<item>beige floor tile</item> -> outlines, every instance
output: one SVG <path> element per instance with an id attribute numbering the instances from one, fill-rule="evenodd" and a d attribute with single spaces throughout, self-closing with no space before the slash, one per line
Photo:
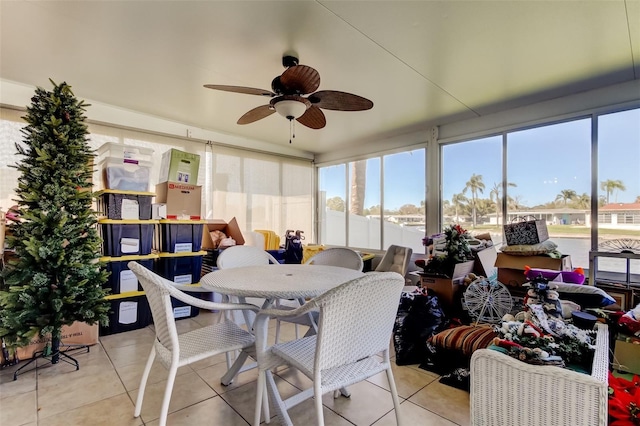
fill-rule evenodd
<path id="1" fill-rule="evenodd" d="M 216 425 L 233 426 L 247 426 L 248 422 L 246 421 L 224 401 L 221 397 L 217 396 L 198 403 L 172 413 L 168 416 L 167 423 L 172 426 Z M 160 419 L 157 419 L 145 424 L 149 426 L 157 426 Z"/>
<path id="2" fill-rule="evenodd" d="M 10 396 L 0 399 L 0 425 L 15 426 L 28 424 L 37 421 L 37 394 L 35 390 Z"/>
<path id="3" fill-rule="evenodd" d="M 116 368 L 116 371 L 127 391 L 138 389 L 146 363 L 146 361 L 141 363 L 131 364 Z M 157 359 L 152 366 L 147 382 L 149 384 L 167 380 L 169 370 L 162 365 Z M 193 372 L 189 365 L 178 368 L 177 376 Z"/>
<path id="4" fill-rule="evenodd" d="M 20 363 L 18 365 L 9 367 L 3 370 L 0 374 L 0 399 L 36 390 L 37 384 L 36 374 L 35 370 L 27 371 L 18 375 L 18 379 L 13 381 L 13 373 L 24 364 Z"/>
<path id="5" fill-rule="evenodd" d="M 130 345 L 119 347 L 111 347 L 107 352 L 110 359 L 114 366 L 117 368 L 131 364 L 142 363 L 146 362 L 153 344 L 153 338 L 148 340 L 145 338 L 143 344 L 142 342 L 135 345 Z"/>
<path id="6" fill-rule="evenodd" d="M 155 333 L 149 326 L 138 330 L 134 330 L 122 333 L 113 334 L 105 336 L 100 336 L 100 342 L 105 349 L 107 350 L 111 348 L 135 345 L 146 342 L 150 343 L 154 340 Z"/>
<path id="7" fill-rule="evenodd" d="M 68 410 L 62 413 L 47 417 L 39 421 L 39 426 L 61 426 L 76 425 L 109 426 L 115 425 L 122 426 L 134 426 L 143 425 L 142 418 L 134 418 L 134 404 L 126 393 L 122 393 L 113 397 L 107 398 L 72 410 Z"/>
<path id="8" fill-rule="evenodd" d="M 255 410 L 256 388 L 256 382 L 254 381 L 221 394 L 221 397 L 243 417 L 250 423 L 253 423 L 253 419 Z M 298 392 L 299 390 L 287 382 L 275 376 L 276 385 L 283 399 L 287 398 Z M 270 401 L 270 412 L 272 419 L 275 414 L 272 401 Z M 294 424 L 305 424 L 303 423 L 298 423 L 294 421 Z"/>
<path id="9" fill-rule="evenodd" d="M 217 395 L 197 374 L 192 372 L 175 378 L 169 409 L 169 413 L 171 413 L 213 397 Z M 145 423 L 159 418 L 166 385 L 166 380 L 152 384 L 148 384 L 145 392 L 141 415 Z M 129 392 L 130 400 L 135 401 L 137 397 L 137 390 Z"/>
<path id="10" fill-rule="evenodd" d="M 207 358 L 197 362 L 190 364 L 191 370 L 195 371 L 221 363 L 226 363 L 226 358 L 225 354 L 220 354 L 215 356 Z M 235 359 L 233 354 L 231 360 Z"/>
<path id="11" fill-rule="evenodd" d="M 114 370 L 109 370 L 82 376 L 73 376 L 83 370 L 66 373 L 67 380 L 65 382 L 63 374 L 61 374 L 53 380 L 49 382 L 52 386 L 38 386 L 38 400 L 39 418 L 43 419 L 50 416 L 67 411 L 117 395 L 125 392 L 125 388 Z"/>
<path id="12" fill-rule="evenodd" d="M 289 417 L 294 425 L 316 425 L 317 423 L 316 418 L 315 403 L 314 399 L 309 399 L 288 410 Z M 323 415 L 325 425 L 338 426 L 345 426 L 352 425 L 352 423 L 323 405 Z M 281 421 L 276 417 L 273 417 L 270 426 L 282 425 Z"/>
<path id="13" fill-rule="evenodd" d="M 349 390 L 352 395 L 348 398 L 340 396 L 334 400 L 332 393 L 323 395 L 323 403 L 329 408 L 337 413 L 341 416 L 358 425 L 370 425 L 377 420 L 393 409 L 393 401 L 390 393 L 376 385 L 365 381 L 349 386 Z"/>
<path id="14" fill-rule="evenodd" d="M 229 391 L 237 388 L 243 386 L 248 383 L 256 382 L 258 373 L 256 368 L 252 368 L 239 374 L 230 385 L 226 386 L 222 385 L 220 381 L 223 375 L 228 371 L 226 363 L 222 362 L 208 367 L 197 370 L 196 373 L 211 387 L 219 394 L 223 394 Z M 245 366 L 250 366 L 256 363 L 250 357 L 245 364 Z"/>
<path id="15" fill-rule="evenodd" d="M 411 397 L 409 401 L 450 420 L 460 425 L 466 425 L 470 424 L 470 406 L 469 393 L 440 383 L 438 381 L 434 381 Z"/>
<path id="16" fill-rule="evenodd" d="M 456 424 L 436 414 L 408 401 L 403 401 L 400 406 L 401 418 L 403 424 L 410 425 L 448 426 L 456 426 Z M 393 410 L 373 424 L 376 426 L 393 426 L 397 425 L 395 411 Z"/>
<path id="17" fill-rule="evenodd" d="M 392 361 L 391 363 L 392 371 L 398 394 L 402 398 L 408 398 L 427 385 L 437 379 L 434 375 L 430 374 L 423 370 L 418 370 L 406 367 L 407 366 L 398 366 Z M 382 372 L 366 380 L 388 390 L 390 390 L 386 372 Z"/>

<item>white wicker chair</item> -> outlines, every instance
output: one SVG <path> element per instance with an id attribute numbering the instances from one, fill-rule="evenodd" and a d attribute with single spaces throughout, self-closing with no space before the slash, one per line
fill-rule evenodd
<path id="1" fill-rule="evenodd" d="M 323 265 L 343 267 L 360 271 L 363 269 L 363 260 L 359 253 L 351 249 L 347 248 L 335 247 L 337 248 L 329 248 L 319 252 L 307 260 L 304 264 L 313 265 Z M 294 318 L 278 319 L 276 322 L 275 343 L 279 343 L 280 333 L 281 321 L 295 323 L 295 338 L 299 339 L 299 325 L 306 326 L 314 329 L 314 332 L 317 328 L 317 314 L 309 313 L 303 316 Z M 290 307 L 281 305 L 278 301 L 277 308 L 282 309 L 293 309 Z M 297 300 L 297 306 L 303 305 L 305 300 Z"/>
<path id="2" fill-rule="evenodd" d="M 412 248 L 394 245 L 390 245 L 379 263 L 375 269 L 375 272 L 396 272 L 402 275 L 403 277 L 407 274 L 412 254 Z"/>
<path id="3" fill-rule="evenodd" d="M 178 335 L 171 302 L 171 297 L 200 308 L 211 310 L 242 310 L 259 311 L 256 305 L 208 302 L 191 296 L 175 288 L 172 282 L 161 277 L 136 262 L 128 262 L 128 267 L 137 277 L 143 287 L 152 312 L 156 337 L 145 367 L 138 392 L 135 408 L 134 417 L 140 417 L 146 384 L 152 365 L 157 354 L 160 361 L 169 371 L 158 425 L 165 426 L 176 373 L 179 367 L 216 355 L 241 350 L 240 354 L 226 374 L 220 379 L 223 384 L 228 385 L 239 371 L 249 355 L 249 350 L 253 351 L 255 339 L 253 335 L 229 321 L 223 321 Z M 264 414 L 268 417 L 268 406 Z"/>
<path id="4" fill-rule="evenodd" d="M 343 267 L 360 271 L 363 269 L 363 260 L 359 253 L 351 249 L 342 247 L 337 247 L 333 248 L 330 248 L 320 251 L 305 262 L 305 264 L 310 264 L 336 266 Z"/>
<path id="5" fill-rule="evenodd" d="M 255 246 L 241 245 L 236 246 L 232 246 L 225 249 L 220 253 L 217 259 L 217 267 L 222 269 L 269 264 L 279 265 L 279 263 L 273 256 L 263 249 Z"/>
<path id="6" fill-rule="evenodd" d="M 470 393 L 471 425 L 476 426 L 501 426 L 506 425 L 539 426 L 555 426 L 576 425 L 603 426 L 607 425 L 609 345 L 608 327 L 603 324 L 598 324 L 594 357 L 591 374 L 585 374 L 554 366 L 543 366 L 527 364 L 497 351 L 489 349 L 481 349 L 474 352 L 471 359 L 471 384 Z"/>
<path id="7" fill-rule="evenodd" d="M 400 424 L 399 402 L 389 357 L 389 344 L 404 280 L 396 273 L 369 274 L 345 283 L 310 301 L 293 311 L 272 309 L 259 311 L 256 320 L 256 346 L 259 370 L 254 425 L 259 425 L 265 381 L 270 395 L 275 404 L 277 413 L 284 425 L 293 425 L 286 410 L 311 397 L 315 397 L 317 425 L 323 425 L 322 395 L 361 381 L 386 370 L 398 424 Z M 303 315 L 312 311 L 319 311 L 318 334 L 267 347 L 269 317 L 288 318 Z M 313 381 L 313 386 L 283 401 L 278 391 L 270 369 L 283 364 L 287 364 L 299 370 Z"/>

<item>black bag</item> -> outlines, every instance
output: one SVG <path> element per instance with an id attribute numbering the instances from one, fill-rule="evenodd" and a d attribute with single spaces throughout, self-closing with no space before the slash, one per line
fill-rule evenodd
<path id="1" fill-rule="evenodd" d="M 298 264 L 302 263 L 303 255 L 303 249 L 301 240 L 305 238 L 301 235 L 303 231 L 296 230 L 295 235 L 293 230 L 287 230 L 285 237 L 285 255 L 284 253 L 285 264 Z"/>
<path id="2" fill-rule="evenodd" d="M 422 295 L 415 295 L 403 293 L 401 297 L 393 332 L 394 346 L 396 354 L 396 365 L 422 364 L 430 354 L 427 345 L 427 339 L 445 328 L 447 324 L 447 320 L 436 295 L 432 294 Z"/>

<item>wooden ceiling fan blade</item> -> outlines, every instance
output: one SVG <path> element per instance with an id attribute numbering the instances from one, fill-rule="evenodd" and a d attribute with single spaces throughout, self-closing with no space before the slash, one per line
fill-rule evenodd
<path id="1" fill-rule="evenodd" d="M 262 105 L 251 110 L 244 114 L 236 123 L 240 125 L 249 124 L 269 116 L 275 112 L 269 105 Z"/>
<path id="2" fill-rule="evenodd" d="M 326 126 L 326 119 L 324 113 L 318 108 L 314 106 L 310 106 L 306 111 L 301 117 L 297 118 L 297 121 L 301 124 L 312 129 L 320 129 Z"/>
<path id="3" fill-rule="evenodd" d="M 345 111 L 359 111 L 371 109 L 373 106 L 373 102 L 363 97 L 349 93 L 338 91 L 324 90 L 312 94 L 307 98 L 314 106 L 328 110 Z"/>
<path id="4" fill-rule="evenodd" d="M 237 86 L 219 85 L 205 84 L 204 87 L 216 90 L 238 93 L 263 96 L 272 97 L 276 94 L 268 90 L 256 88 Z"/>
<path id="5" fill-rule="evenodd" d="M 314 68 L 304 65 L 296 65 L 290 67 L 281 74 L 280 81 L 285 90 L 285 94 L 306 94 L 314 92 L 320 86 L 320 75 Z"/>

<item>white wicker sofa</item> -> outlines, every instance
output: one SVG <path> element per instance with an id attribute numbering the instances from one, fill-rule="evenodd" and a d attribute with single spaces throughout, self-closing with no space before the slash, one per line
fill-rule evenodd
<path id="1" fill-rule="evenodd" d="M 607 425 L 609 344 L 608 327 L 603 324 L 597 324 L 596 348 L 591 375 L 585 374 L 554 366 L 542 366 L 527 364 L 495 350 L 481 349 L 474 352 L 471 359 L 471 383 L 470 394 L 471 424 L 475 426 L 502 426 L 506 425 L 531 426 L 558 426 L 573 425 L 590 426 Z"/>

